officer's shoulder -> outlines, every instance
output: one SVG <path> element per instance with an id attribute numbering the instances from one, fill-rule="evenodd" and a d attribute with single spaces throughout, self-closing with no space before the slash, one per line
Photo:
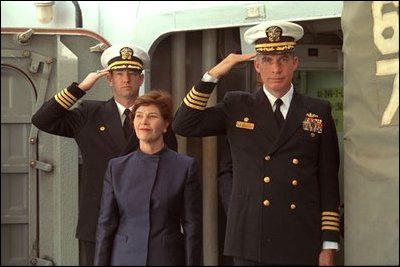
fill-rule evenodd
<path id="1" fill-rule="evenodd" d="M 84 108 L 92 110 L 94 109 L 98 109 L 98 108 L 103 106 L 107 104 L 108 102 L 112 100 L 112 99 L 108 100 L 80 100 L 77 102 L 78 106 L 80 106 Z"/>
<path id="2" fill-rule="evenodd" d="M 328 100 L 324 99 L 314 96 L 306 95 L 302 94 L 301 97 L 303 97 L 303 100 L 306 106 L 311 106 L 318 107 L 318 106 L 322 108 L 327 108 L 331 106 L 330 102 Z"/>
<path id="3" fill-rule="evenodd" d="M 225 95 L 226 98 L 230 99 L 234 99 L 243 100 L 251 97 L 252 94 L 248 92 L 242 91 L 228 91 Z"/>

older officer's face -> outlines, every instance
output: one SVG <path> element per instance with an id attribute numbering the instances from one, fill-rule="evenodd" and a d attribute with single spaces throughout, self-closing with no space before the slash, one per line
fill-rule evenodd
<path id="1" fill-rule="evenodd" d="M 154 105 L 150 105 L 146 106 L 141 106 L 136 110 L 134 118 L 134 127 L 136 134 L 138 138 L 141 142 L 149 143 L 150 144 L 159 142 L 163 142 L 163 135 L 164 131 L 168 128 L 168 123 L 162 116 L 160 111 L 158 107 Z"/>
<path id="2" fill-rule="evenodd" d="M 113 89 L 113 94 L 115 98 L 136 98 L 138 95 L 140 86 L 142 85 L 144 78 L 143 74 L 142 74 L 137 71 L 132 70 L 128 69 L 122 69 L 120 70 L 113 70 L 107 77 L 109 84 Z"/>
<path id="3" fill-rule="evenodd" d="M 294 71 L 297 69 L 298 63 L 298 58 L 290 52 L 285 54 L 257 55 L 254 65 L 257 72 L 260 73 L 261 78 L 268 91 L 272 94 L 281 96 L 285 94 L 290 88 Z"/>

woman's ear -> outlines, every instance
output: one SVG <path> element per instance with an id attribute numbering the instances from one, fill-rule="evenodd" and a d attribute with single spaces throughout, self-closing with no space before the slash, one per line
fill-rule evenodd
<path id="1" fill-rule="evenodd" d="M 163 133 L 166 133 L 170 123 L 168 122 L 166 122 L 165 129 L 164 127 Z"/>

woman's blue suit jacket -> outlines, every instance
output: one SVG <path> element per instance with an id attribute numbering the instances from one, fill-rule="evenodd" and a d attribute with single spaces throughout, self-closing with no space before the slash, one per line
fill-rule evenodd
<path id="1" fill-rule="evenodd" d="M 152 155 L 145 154 L 138 150 L 124 156 L 112 159 L 109 163 L 105 176 L 96 236 L 95 265 L 200 265 L 202 254 L 202 211 L 201 188 L 197 164 L 193 158 L 178 153 L 165 147 L 164 149 L 157 153 Z"/>

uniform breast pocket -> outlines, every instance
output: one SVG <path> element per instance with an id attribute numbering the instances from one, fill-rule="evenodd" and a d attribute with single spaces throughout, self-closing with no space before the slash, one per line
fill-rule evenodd
<path id="1" fill-rule="evenodd" d="M 256 131 L 256 128 L 254 124 L 249 125 L 245 126 L 243 125 L 247 125 L 242 122 L 237 121 L 235 127 L 231 128 L 231 134 L 236 138 L 245 138 L 253 136 Z"/>
<path id="2" fill-rule="evenodd" d="M 302 141 L 312 144 L 318 144 L 321 136 L 321 134 L 319 133 L 306 130 L 303 130 L 302 128 L 300 135 Z"/>
<path id="3" fill-rule="evenodd" d="M 234 125 L 235 129 L 247 131 L 253 131 L 255 128 L 255 124 L 251 122 L 247 121 L 249 120 L 245 118 L 243 121 L 237 120 Z"/>

